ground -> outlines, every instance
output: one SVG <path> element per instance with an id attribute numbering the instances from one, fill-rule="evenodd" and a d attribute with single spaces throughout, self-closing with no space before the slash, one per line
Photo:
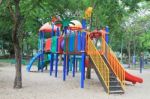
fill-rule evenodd
<path id="1" fill-rule="evenodd" d="M 131 83 L 127 82 L 127 84 L 125 88 L 125 94 L 119 95 L 109 95 L 105 92 L 98 79 L 94 71 L 92 71 L 92 79 L 88 80 L 85 80 L 85 88 L 83 89 L 80 88 L 80 73 L 76 73 L 76 77 L 74 78 L 73 79 L 71 72 L 64 83 L 62 79 L 62 72 L 60 68 L 58 75 L 58 78 L 55 78 L 54 75 L 50 77 L 48 71 L 43 73 L 39 72 L 26 72 L 25 66 L 23 66 L 23 72 L 22 70 L 23 80 L 23 88 L 21 89 L 13 89 L 13 83 L 15 75 L 15 70 L 14 65 L 13 65 L 6 63 L 2 63 L 1 61 L 0 66 L 0 99 L 148 99 L 150 96 L 150 73 L 150 69 L 145 69 L 141 75 L 138 70 L 128 70 L 129 72 L 139 76 L 143 78 L 144 79 L 144 83 L 143 84 L 139 84 L 133 85 Z M 33 69 L 36 70 L 36 67 Z"/>

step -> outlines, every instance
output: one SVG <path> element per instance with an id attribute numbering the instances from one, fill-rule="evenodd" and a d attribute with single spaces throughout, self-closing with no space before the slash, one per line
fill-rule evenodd
<path id="1" fill-rule="evenodd" d="M 114 77 L 110 76 L 110 81 L 117 81 L 117 79 L 114 75 Z"/>
<path id="2" fill-rule="evenodd" d="M 111 77 L 117 77 L 114 75 L 108 75 Z"/>
<path id="3" fill-rule="evenodd" d="M 115 85 L 117 86 L 110 86 L 109 88 L 111 91 L 122 90 L 122 87 L 119 85 Z"/>
<path id="4" fill-rule="evenodd" d="M 119 85 L 121 84 L 119 82 L 114 80 L 115 81 L 110 81 L 110 86 L 114 86 Z"/>
<path id="5" fill-rule="evenodd" d="M 117 90 L 113 91 L 110 91 L 109 94 L 124 94 L 124 91 L 122 90 Z"/>
<path id="6" fill-rule="evenodd" d="M 115 74 L 111 71 L 108 73 L 113 74 Z"/>
<path id="7" fill-rule="evenodd" d="M 110 78 L 116 78 L 116 76 L 112 76 L 111 74 Z"/>
<path id="8" fill-rule="evenodd" d="M 113 73 L 109 73 L 110 76 L 115 76 L 115 74 Z"/>

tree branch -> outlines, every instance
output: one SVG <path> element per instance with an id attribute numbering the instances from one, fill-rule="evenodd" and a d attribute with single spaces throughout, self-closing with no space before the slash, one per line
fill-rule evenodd
<path id="1" fill-rule="evenodd" d="M 2 2 L 2 0 L 0 0 L 0 5 Z"/>
<path id="2" fill-rule="evenodd" d="M 92 24 L 93 12 L 90 18 L 90 31 L 92 27 Z M 94 10 L 96 6 L 97 2 L 96 0 L 92 7 L 93 9 Z"/>
<path id="3" fill-rule="evenodd" d="M 17 19 L 16 18 L 15 13 L 10 3 L 10 0 L 7 0 L 7 8 L 8 8 L 10 13 L 12 17 L 12 19 L 15 23 Z"/>

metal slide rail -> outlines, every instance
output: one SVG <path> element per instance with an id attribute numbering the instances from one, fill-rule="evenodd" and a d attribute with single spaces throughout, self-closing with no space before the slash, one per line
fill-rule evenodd
<path id="1" fill-rule="evenodd" d="M 103 37 L 102 40 L 102 45 L 104 46 L 101 46 L 106 48 L 102 48 L 103 51 L 105 55 L 106 56 L 111 68 L 119 80 L 120 83 L 123 89 L 124 89 L 125 83 L 125 70 L 121 64 L 116 56 L 110 47 L 109 47 Z"/>
<path id="2" fill-rule="evenodd" d="M 98 71 L 98 72 L 100 75 L 104 83 L 107 88 L 108 94 L 109 92 L 109 69 L 103 60 L 99 52 L 92 41 L 89 36 L 87 36 L 88 40 L 87 38 L 87 43 L 86 47 L 87 49 L 87 53 L 91 58 Z"/>

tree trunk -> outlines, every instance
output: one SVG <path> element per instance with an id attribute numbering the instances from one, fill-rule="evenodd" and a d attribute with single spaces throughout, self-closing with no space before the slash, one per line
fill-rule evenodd
<path id="1" fill-rule="evenodd" d="M 19 42 L 19 38 L 17 37 L 19 25 L 20 23 L 20 21 L 19 18 L 17 22 L 16 20 L 16 25 L 15 23 L 12 36 L 14 48 L 15 54 L 15 58 L 16 62 L 15 67 L 16 72 L 14 84 L 14 88 L 22 88 L 22 80 L 21 65 L 21 50 Z"/>
<path id="2" fill-rule="evenodd" d="M 127 49 L 128 51 L 128 68 L 130 68 L 131 62 L 130 63 L 131 58 L 131 54 L 130 45 L 131 42 L 129 40 Z"/>
<path id="3" fill-rule="evenodd" d="M 2 39 L 2 50 L 1 48 L 2 52 L 2 56 L 5 56 L 5 51 L 3 47 L 4 47 L 4 43 Z"/>
<path id="4" fill-rule="evenodd" d="M 14 88 L 22 88 L 22 78 L 21 65 L 21 51 L 20 53 L 21 50 L 19 44 L 19 42 L 15 42 L 17 43 L 14 43 L 15 54 L 15 58 L 16 62 L 15 67 L 16 73 L 14 83 Z"/>
<path id="5" fill-rule="evenodd" d="M 14 88 L 22 88 L 22 80 L 21 65 L 21 50 L 19 42 L 19 38 L 17 37 L 19 25 L 20 23 L 20 21 L 19 18 L 17 22 L 16 20 L 16 24 L 15 22 L 14 27 L 12 35 L 13 44 L 15 53 L 15 58 L 16 62 L 15 67 L 16 73 L 14 83 Z"/>
<path id="6" fill-rule="evenodd" d="M 87 68 L 86 77 L 87 79 L 91 79 L 91 67 L 89 65 Z M 90 31 L 92 28 L 92 21 L 93 13 L 90 18 Z M 93 5 L 93 11 L 96 6 L 97 0 L 96 0 Z"/>
<path id="7" fill-rule="evenodd" d="M 123 63 L 122 58 L 123 60 L 123 38 L 121 38 L 121 63 Z"/>
<path id="8" fill-rule="evenodd" d="M 91 79 L 91 66 L 88 66 L 87 68 L 86 77 L 87 79 Z M 92 28 L 92 19 L 93 15 L 92 13 L 90 20 L 90 31 Z M 96 0 L 93 5 L 93 11 L 96 6 L 97 0 Z"/>
<path id="9" fill-rule="evenodd" d="M 14 88 L 22 88 L 22 80 L 21 65 L 21 51 L 19 39 L 18 35 L 20 31 L 19 31 L 21 27 L 20 25 L 21 21 L 21 20 L 20 5 L 19 7 L 20 0 L 14 0 L 14 3 L 11 3 L 9 0 L 8 5 L 8 6 L 11 16 L 12 14 L 12 19 L 14 23 L 12 34 L 13 47 L 14 47 L 15 54 L 15 58 L 16 62 L 15 67 L 16 73 L 14 83 Z M 14 5 L 14 9 L 13 7 Z"/>
<path id="10" fill-rule="evenodd" d="M 91 79 L 91 67 L 89 65 L 87 68 L 86 77 L 87 79 Z M 90 23 L 90 31 L 92 27 L 92 16 L 91 14 Z"/>
<path id="11" fill-rule="evenodd" d="M 91 79 L 91 66 L 88 66 L 87 69 L 86 77 L 87 79 Z"/>

